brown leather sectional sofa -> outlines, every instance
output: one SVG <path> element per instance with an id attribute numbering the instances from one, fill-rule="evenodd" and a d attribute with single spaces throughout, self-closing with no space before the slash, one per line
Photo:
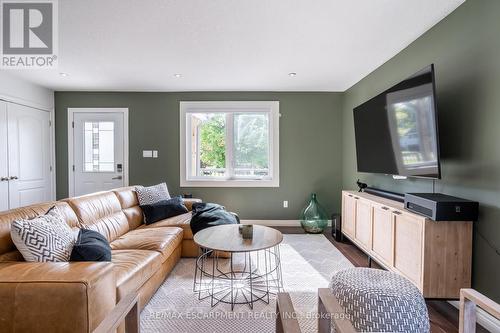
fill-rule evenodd
<path id="1" fill-rule="evenodd" d="M 92 332 L 111 311 L 118 301 L 133 290 L 139 294 L 139 306 L 142 310 L 181 257 L 192 257 L 197 255 L 198 249 L 194 243 L 189 223 L 191 216 L 191 212 L 149 225 L 143 225 L 143 215 L 138 203 L 134 187 L 130 187 L 52 202 L 20 208 L 0 213 L 0 332 Z M 29 263 L 24 261 L 21 255 L 16 249 L 10 237 L 10 225 L 13 220 L 19 218 L 31 218 L 44 213 L 54 205 L 58 207 L 71 227 L 92 229 L 100 232 L 109 240 L 112 250 L 112 262 Z M 188 210 L 197 199 L 187 199 L 184 202 Z"/>

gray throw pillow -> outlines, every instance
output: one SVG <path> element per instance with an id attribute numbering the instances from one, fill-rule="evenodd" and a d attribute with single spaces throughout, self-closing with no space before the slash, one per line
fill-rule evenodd
<path id="1" fill-rule="evenodd" d="M 136 186 L 136 192 L 138 197 L 139 205 L 143 206 L 144 205 L 149 205 L 157 203 L 164 200 L 168 200 L 171 198 L 167 187 L 166 183 L 162 183 L 157 185 L 147 187 L 141 186 Z"/>
<path id="2" fill-rule="evenodd" d="M 11 239 L 26 261 L 31 262 L 68 262 L 76 239 L 77 235 L 68 225 L 56 207 L 53 207 L 45 214 L 32 219 L 21 219 L 13 221 L 11 225 Z"/>

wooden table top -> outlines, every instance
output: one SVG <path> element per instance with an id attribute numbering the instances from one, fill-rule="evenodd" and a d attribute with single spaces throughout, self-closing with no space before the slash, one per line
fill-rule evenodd
<path id="1" fill-rule="evenodd" d="M 269 227 L 258 225 L 253 225 L 253 239 L 243 239 L 242 235 L 239 232 L 239 224 L 232 224 L 230 225 L 221 225 L 208 228 L 200 231 L 194 235 L 194 242 L 201 247 L 214 250 L 229 252 L 248 252 L 261 250 L 273 247 L 281 243 L 283 239 L 283 236 L 281 232 L 275 229 Z"/>

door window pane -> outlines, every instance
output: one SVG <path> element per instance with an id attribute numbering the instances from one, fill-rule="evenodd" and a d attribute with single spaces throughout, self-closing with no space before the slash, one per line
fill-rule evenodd
<path id="1" fill-rule="evenodd" d="M 234 113 L 234 124 L 233 147 L 234 147 L 233 158 L 234 176 L 244 178 L 260 178 L 269 176 L 269 114 L 265 113 Z"/>
<path id="2" fill-rule="evenodd" d="M 84 122 L 84 172 L 115 172 L 114 165 L 114 122 Z"/>

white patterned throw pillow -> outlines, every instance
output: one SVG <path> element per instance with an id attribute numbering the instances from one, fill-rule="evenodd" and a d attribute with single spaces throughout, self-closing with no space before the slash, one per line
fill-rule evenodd
<path id="1" fill-rule="evenodd" d="M 68 262 L 76 239 L 76 235 L 68 225 L 56 207 L 53 207 L 45 214 L 32 219 L 21 219 L 13 221 L 11 225 L 11 239 L 26 261 L 31 262 Z"/>
<path id="2" fill-rule="evenodd" d="M 138 197 L 139 205 L 151 205 L 163 200 L 167 200 L 171 199 L 166 183 L 162 183 L 157 185 L 147 187 L 141 186 L 136 186 L 136 192 Z"/>

